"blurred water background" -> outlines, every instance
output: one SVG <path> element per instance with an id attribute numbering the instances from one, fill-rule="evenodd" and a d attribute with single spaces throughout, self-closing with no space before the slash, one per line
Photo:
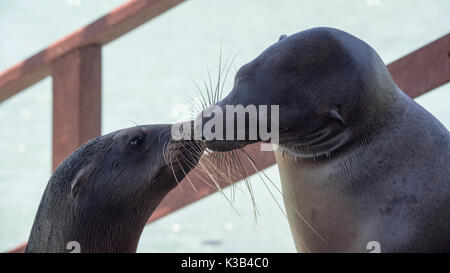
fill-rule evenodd
<path id="1" fill-rule="evenodd" d="M 310 0 L 189 0 L 103 48 L 103 133 L 138 124 L 175 122 L 180 119 L 196 90 L 192 81 L 201 82 L 201 77 L 206 77 L 205 62 L 213 71 L 217 66 L 221 41 L 223 40 L 222 60 L 229 60 L 240 51 L 235 63 L 237 68 L 254 58 L 263 50 L 278 40 L 280 34 L 290 34 L 313 27 L 328 26 L 343 29 L 364 40 L 377 50 L 385 62 L 389 63 L 447 33 L 450 25 L 450 0 L 423 1 L 397 0 Z M 5 251 L 25 241 L 29 234 L 40 199 L 51 172 L 51 78 L 47 78 L 0 105 L 0 251 Z M 148 252 L 295 252 L 287 221 L 256 176 L 252 180 L 260 215 L 256 224 L 253 219 L 253 210 L 249 196 L 245 191 L 237 191 L 235 205 L 240 215 L 234 212 L 224 198 L 217 194 L 201 200 L 146 227 L 137 251 Z M 0 72 L 42 49 L 49 44 L 90 22 L 126 1 L 122 0 L 49 0 L 43 1 L 21 0 L 0 0 Z M 419 103 L 435 115 L 446 127 L 450 129 L 450 86 L 447 84 L 417 99 Z M 278 169 L 272 166 L 267 172 L 279 186 Z M 224 90 L 230 90 L 231 76 Z"/>

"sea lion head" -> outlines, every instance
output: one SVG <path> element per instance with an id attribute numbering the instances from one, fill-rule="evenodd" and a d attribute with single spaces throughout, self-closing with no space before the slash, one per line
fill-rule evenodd
<path id="1" fill-rule="evenodd" d="M 271 141 L 262 138 L 259 131 L 256 138 L 249 139 L 249 119 L 245 119 L 245 139 L 237 140 L 236 131 L 237 118 L 234 114 L 235 138 L 229 141 L 225 135 L 229 128 L 224 127 L 230 124 L 227 113 L 227 106 L 241 105 L 245 108 L 253 106 L 257 109 L 259 121 L 261 117 L 260 106 L 267 106 L 267 121 L 273 119 L 271 109 L 274 105 L 280 108 L 276 121 L 279 132 L 279 144 L 287 145 L 292 144 L 303 147 L 305 155 L 311 155 L 332 150 L 339 147 L 350 135 L 355 136 L 364 131 L 374 122 L 374 117 L 389 109 L 389 101 L 394 99 L 392 90 L 397 88 L 380 57 L 370 46 L 348 33 L 332 28 L 315 28 L 288 36 L 282 35 L 279 40 L 250 62 L 241 67 L 236 74 L 232 90 L 225 98 L 214 105 L 223 111 L 223 139 L 205 140 L 206 146 L 211 150 L 226 151 L 241 147 L 256 141 Z M 202 124 L 207 123 L 210 118 L 204 116 Z M 267 125 L 270 132 L 271 126 L 269 121 Z M 321 146 L 312 147 L 317 144 Z"/>
<path id="2" fill-rule="evenodd" d="M 137 202 L 136 206 L 146 207 L 142 203 L 149 203 L 149 207 L 153 207 L 172 189 L 177 185 L 194 166 L 200 156 L 199 147 L 187 141 L 174 141 L 171 136 L 171 124 L 149 125 L 138 126 L 121 130 L 93 139 L 81 147 L 64 162 L 55 172 L 55 176 L 71 174 L 70 183 L 70 196 L 75 202 L 79 199 L 92 199 L 99 200 L 109 206 L 126 202 Z M 67 169 L 74 169 L 68 173 Z"/>

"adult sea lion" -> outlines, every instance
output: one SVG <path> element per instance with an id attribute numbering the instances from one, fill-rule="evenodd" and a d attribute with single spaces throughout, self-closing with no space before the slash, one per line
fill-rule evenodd
<path id="1" fill-rule="evenodd" d="M 171 136 L 171 125 L 144 125 L 121 130 L 96 138 L 83 145 L 66 159 L 56 170 L 51 177 L 43 196 L 33 225 L 26 252 L 69 252 L 70 246 L 77 246 L 81 252 L 135 252 L 141 233 L 149 217 L 168 192 L 195 166 L 203 150 L 196 142 L 184 141 L 174 141 Z"/>
<path id="2" fill-rule="evenodd" d="M 330 28 L 315 28 L 287 36 L 283 36 L 255 59 L 238 70 L 231 93 L 215 105 L 222 109 L 224 119 L 228 116 L 226 105 L 260 106 L 265 105 L 279 105 L 279 144 L 275 154 L 280 173 L 283 194 L 288 217 L 297 250 L 315 252 L 368 252 L 374 245 L 382 252 L 419 252 L 450 251 L 450 133 L 438 120 L 398 88 L 378 54 L 368 44 L 345 32 Z M 209 149 L 219 151 L 228 151 L 262 139 L 250 140 L 248 131 L 244 140 L 209 140 L 204 142 Z M 249 129 L 248 118 L 244 124 Z M 224 120 L 223 125 L 228 123 L 232 120 Z M 211 119 L 205 117 L 203 124 Z"/>

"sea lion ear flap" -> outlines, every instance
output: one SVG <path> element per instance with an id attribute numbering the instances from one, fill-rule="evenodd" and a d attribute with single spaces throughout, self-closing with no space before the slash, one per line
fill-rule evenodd
<path id="1" fill-rule="evenodd" d="M 329 111 L 329 117 L 335 121 L 341 126 L 344 127 L 346 126 L 345 122 L 341 116 L 335 109 Z"/>
<path id="2" fill-rule="evenodd" d="M 288 36 L 284 34 L 279 37 L 279 41 L 280 41 Z"/>
<path id="3" fill-rule="evenodd" d="M 80 169 L 76 175 L 72 183 L 71 182 L 70 195 L 73 197 L 71 198 L 75 198 L 81 188 L 85 183 L 88 179 L 92 169 L 92 165 L 88 165 Z"/>

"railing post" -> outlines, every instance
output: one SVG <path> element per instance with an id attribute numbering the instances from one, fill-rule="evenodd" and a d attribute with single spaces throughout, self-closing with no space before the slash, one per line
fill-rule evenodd
<path id="1" fill-rule="evenodd" d="M 53 153 L 52 165 L 53 170 L 71 153 L 81 145 L 89 140 L 101 134 L 101 45 L 91 45 L 76 49 L 62 56 L 54 61 L 51 66 L 53 82 Z"/>

